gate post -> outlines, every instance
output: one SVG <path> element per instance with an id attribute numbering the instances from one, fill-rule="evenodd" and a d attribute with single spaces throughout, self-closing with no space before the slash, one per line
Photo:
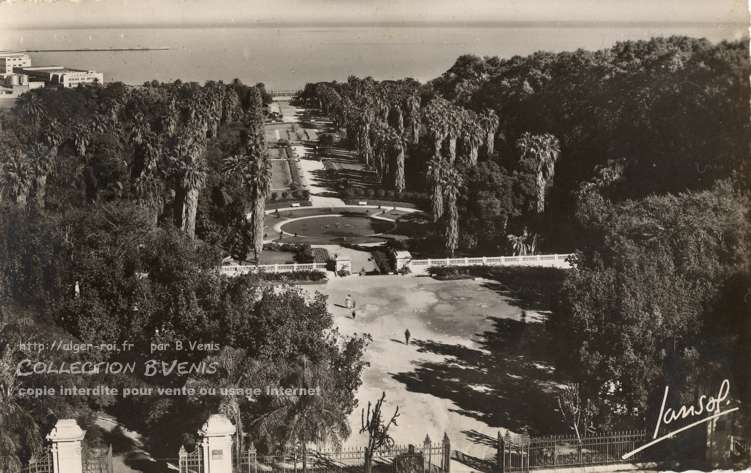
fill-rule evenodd
<path id="1" fill-rule="evenodd" d="M 445 473 L 450 473 L 450 465 L 451 455 L 450 440 L 445 432 L 442 444 L 442 455 L 443 453 L 442 461 L 442 471 Z"/>
<path id="2" fill-rule="evenodd" d="M 232 473 L 232 437 L 236 431 L 235 427 L 226 416 L 219 414 L 213 414 L 209 418 L 198 433 L 203 438 L 202 442 L 204 465 L 204 473 Z"/>
<path id="3" fill-rule="evenodd" d="M 497 450 L 496 455 L 497 459 L 496 459 L 498 467 L 498 473 L 504 473 L 505 469 L 505 447 L 504 440 L 499 430 L 497 434 Z"/>
<path id="4" fill-rule="evenodd" d="M 74 419 L 63 419 L 57 421 L 55 426 L 46 438 L 52 443 L 53 461 L 53 469 L 54 473 L 82 473 L 83 467 L 81 449 L 81 443 L 85 435 L 85 431 L 83 431 Z"/>
<path id="5" fill-rule="evenodd" d="M 423 464 L 424 462 L 423 472 L 430 473 L 432 469 L 431 448 L 431 441 L 427 433 L 423 445 Z"/>
<path id="6" fill-rule="evenodd" d="M 250 447 L 248 453 L 248 473 L 257 473 L 257 452 L 253 442 L 251 442 Z"/>

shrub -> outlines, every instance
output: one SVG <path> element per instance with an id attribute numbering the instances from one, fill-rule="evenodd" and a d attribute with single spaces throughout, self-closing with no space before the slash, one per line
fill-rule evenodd
<path id="1" fill-rule="evenodd" d="M 287 191 L 283 191 L 281 194 L 283 200 L 288 200 L 290 197 L 290 193 Z"/>
<path id="2" fill-rule="evenodd" d="M 375 196 L 379 198 L 380 198 L 384 197 L 385 191 L 382 189 L 377 189 L 375 193 Z"/>
<path id="3" fill-rule="evenodd" d="M 367 189 L 366 194 L 369 197 L 373 197 L 375 195 L 375 191 L 372 189 Z"/>
<path id="4" fill-rule="evenodd" d="M 387 274 L 395 271 L 394 263 L 385 250 L 373 250 L 372 253 L 373 259 L 377 266 L 381 274 Z"/>
<path id="5" fill-rule="evenodd" d="M 276 201 L 278 198 L 279 197 L 277 192 L 272 192 L 271 195 L 271 199 L 272 201 Z"/>
<path id="6" fill-rule="evenodd" d="M 326 274 L 319 271 L 291 271 L 293 272 L 281 273 L 262 273 L 262 279 L 269 281 L 320 281 L 326 278 Z"/>
<path id="7" fill-rule="evenodd" d="M 313 250 L 311 247 L 311 245 L 306 243 L 299 246 L 297 251 L 295 257 L 296 262 L 301 263 L 310 263 L 314 262 L 314 257 Z"/>
<path id="8" fill-rule="evenodd" d="M 325 133 L 319 136 L 319 143 L 324 146 L 333 146 L 335 143 L 336 139 L 336 135 L 335 135 L 331 133 Z"/>
<path id="9" fill-rule="evenodd" d="M 387 191 L 386 192 L 386 197 L 392 200 L 395 198 L 395 191 L 393 190 L 389 190 Z"/>

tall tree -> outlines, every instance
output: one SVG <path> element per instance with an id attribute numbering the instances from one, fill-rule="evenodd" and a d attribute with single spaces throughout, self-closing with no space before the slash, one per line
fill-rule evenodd
<path id="1" fill-rule="evenodd" d="M 463 179 L 461 174 L 454 167 L 446 167 L 443 178 L 446 197 L 447 210 L 445 232 L 444 238 L 445 248 L 452 257 L 459 243 L 459 234 L 458 223 L 459 219 L 457 207 L 457 199 L 463 184 Z"/>
<path id="2" fill-rule="evenodd" d="M 449 133 L 448 112 L 450 105 L 446 100 L 439 97 L 431 100 L 423 111 L 423 116 L 422 120 L 433 142 L 433 153 L 428 168 L 428 180 L 432 188 L 431 198 L 433 221 L 436 222 L 442 217 L 444 209 L 443 202 L 443 173 L 444 161 L 442 153 L 443 143 L 446 137 Z"/>
<path id="3" fill-rule="evenodd" d="M 338 447 L 351 433 L 344 408 L 339 404 L 332 391 L 336 389 L 335 373 L 325 366 L 314 363 L 303 356 L 289 366 L 288 374 L 282 378 L 280 386 L 296 388 L 308 393 L 307 395 L 275 396 L 268 410 L 252 422 L 264 433 L 271 434 L 279 430 L 283 431 L 282 440 L 283 444 L 299 444 L 302 452 L 302 471 L 307 472 L 307 448 L 309 443 L 331 443 Z"/>
<path id="4" fill-rule="evenodd" d="M 526 131 L 517 141 L 516 145 L 520 153 L 521 164 L 533 171 L 535 175 L 537 192 L 537 197 L 535 205 L 535 209 L 538 214 L 543 213 L 545 208 L 545 198 L 547 187 L 554 178 L 555 164 L 560 154 L 560 145 L 558 139 L 554 136 L 548 133 L 539 135 L 534 135 Z"/>
<path id="5" fill-rule="evenodd" d="M 205 139 L 200 135 L 192 135 L 187 132 L 178 134 L 167 158 L 168 162 L 168 171 L 175 190 L 175 206 L 174 210 L 175 224 L 191 238 L 195 238 L 195 225 L 200 191 L 205 184 L 206 174 L 204 158 L 205 146 Z"/>

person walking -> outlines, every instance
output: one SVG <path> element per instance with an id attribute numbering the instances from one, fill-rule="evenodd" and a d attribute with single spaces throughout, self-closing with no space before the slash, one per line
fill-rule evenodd
<path id="1" fill-rule="evenodd" d="M 353 308 L 351 314 L 352 312 L 352 315 L 353 321 L 356 317 L 356 310 L 357 309 Z"/>
<path id="2" fill-rule="evenodd" d="M 345 305 L 347 309 L 352 309 L 353 307 L 353 303 L 352 299 L 351 294 L 348 294 L 345 299 Z"/>
<path id="3" fill-rule="evenodd" d="M 409 330 L 410 329 L 406 329 L 404 333 L 405 339 L 405 344 L 408 345 L 409 345 L 411 334 Z"/>

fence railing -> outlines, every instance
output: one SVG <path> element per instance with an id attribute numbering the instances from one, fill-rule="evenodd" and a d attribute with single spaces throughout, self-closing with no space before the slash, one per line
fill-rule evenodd
<path id="1" fill-rule="evenodd" d="M 526 471 L 549 468 L 574 467 L 620 463 L 625 463 L 621 456 L 634 450 L 644 443 L 646 436 L 646 431 L 629 431 L 581 437 L 581 441 L 575 436 L 556 436 L 533 438 L 526 436 L 511 437 L 508 433 L 504 438 L 499 435 L 498 442 L 497 462 L 501 473 Z M 639 453 L 629 458 L 629 462 L 639 461 Z"/>
<path id="2" fill-rule="evenodd" d="M 418 259 L 414 259 L 409 262 L 410 269 L 424 269 L 432 267 L 486 265 L 489 266 L 512 266 L 516 265 L 533 266 L 542 266 L 568 268 L 572 266 L 567 259 L 573 254 L 547 254 L 543 255 L 506 256 L 484 257 L 446 258 Z"/>
<path id="3" fill-rule="evenodd" d="M 196 447 L 193 451 L 189 452 L 182 445 L 179 451 L 178 462 L 179 473 L 203 473 L 204 471 L 203 451 L 201 447 Z"/>
<path id="4" fill-rule="evenodd" d="M 95 449 L 91 450 L 83 462 L 83 473 L 113 473 L 112 450 L 111 444 L 107 449 Z"/>
<path id="5" fill-rule="evenodd" d="M 300 90 L 296 90 L 290 89 L 286 90 L 280 89 L 278 90 L 270 90 L 269 89 L 268 94 L 273 97 L 288 96 L 292 97 L 296 95 L 300 92 Z"/>
<path id="6" fill-rule="evenodd" d="M 21 469 L 21 473 L 54 473 L 53 459 L 51 451 L 47 448 L 45 448 L 42 453 L 30 459 L 28 466 Z"/>
<path id="7" fill-rule="evenodd" d="M 234 461 L 234 473 L 300 473 L 304 471 L 314 473 L 335 473 L 354 472 L 361 473 L 365 462 L 366 448 L 357 448 L 338 450 L 309 448 L 303 453 L 300 448 L 290 450 L 280 454 L 272 455 L 259 455 L 251 443 L 250 449 L 238 459 L 236 455 Z M 377 450 L 373 456 L 373 464 L 388 465 L 393 465 L 396 459 L 406 456 L 419 456 L 422 462 L 421 472 L 426 473 L 450 473 L 450 460 L 451 450 L 448 437 L 444 436 L 443 441 L 439 444 L 432 444 L 428 437 L 422 446 L 398 445 Z M 180 473 L 192 473 L 181 466 Z M 181 450 L 181 459 L 184 454 Z"/>
<path id="8" fill-rule="evenodd" d="M 295 263 L 293 264 L 252 265 L 254 264 L 241 265 L 239 264 L 221 266 L 220 270 L 222 275 L 233 276 L 259 272 L 276 273 L 284 273 L 300 271 L 313 271 L 326 272 L 327 268 L 327 263 Z"/>

